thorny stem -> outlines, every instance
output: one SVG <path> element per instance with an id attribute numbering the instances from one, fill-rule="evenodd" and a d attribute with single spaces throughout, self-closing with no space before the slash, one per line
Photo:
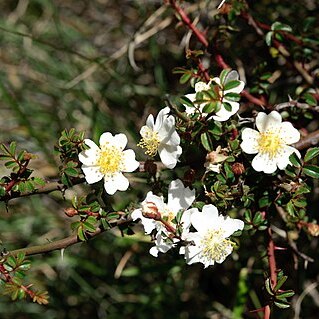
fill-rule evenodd
<path id="1" fill-rule="evenodd" d="M 23 253 L 27 256 L 47 253 L 55 250 L 59 250 L 64 249 L 75 244 L 82 242 L 76 235 L 72 235 L 65 238 L 51 242 L 46 244 L 33 246 L 14 250 L 9 252 L 11 255 L 15 256 L 19 253 Z M 106 231 L 106 229 L 98 228 L 92 233 L 85 233 L 89 239 L 92 239 Z M 119 226 L 124 224 L 128 224 L 132 222 L 131 217 L 126 219 L 120 219 L 113 224 L 113 227 Z"/>
<path id="2" fill-rule="evenodd" d="M 169 3 L 179 16 L 185 25 L 190 29 L 202 44 L 206 47 L 208 47 L 209 44 L 206 38 L 202 32 L 193 24 L 185 12 L 182 8 L 178 6 L 175 0 L 168 0 Z"/>
<path id="3" fill-rule="evenodd" d="M 20 177 L 26 170 L 30 160 L 29 159 L 22 165 L 20 164 L 19 163 L 20 167 L 16 175 L 17 175 L 15 179 L 12 180 L 6 185 L 5 190 L 7 194 L 8 194 L 18 181 Z"/>

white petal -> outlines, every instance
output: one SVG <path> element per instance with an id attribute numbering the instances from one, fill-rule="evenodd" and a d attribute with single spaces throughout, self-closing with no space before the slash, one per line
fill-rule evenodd
<path id="1" fill-rule="evenodd" d="M 141 209 L 137 209 L 136 211 L 135 209 L 131 215 L 133 220 L 135 220 L 140 219 L 143 226 L 146 234 L 150 234 L 155 228 L 156 224 L 156 221 L 153 219 L 144 217 L 142 214 L 142 210 Z"/>
<path id="2" fill-rule="evenodd" d="M 168 117 L 168 115 L 170 111 L 169 107 L 164 107 L 158 114 L 155 123 L 154 129 L 155 131 L 159 131 L 161 128 L 164 122 Z"/>
<path id="3" fill-rule="evenodd" d="M 210 204 L 211 205 L 204 205 L 203 208 L 202 212 L 194 212 L 191 216 L 191 222 L 195 229 L 200 233 L 205 233 L 209 229 L 215 229 L 216 223 L 217 220 L 218 222 L 218 211 L 216 207 L 214 205 Z"/>
<path id="4" fill-rule="evenodd" d="M 103 178 L 103 174 L 100 172 L 99 167 L 95 166 L 87 166 L 83 165 L 82 168 L 83 171 L 85 175 L 85 180 L 86 178 L 87 183 L 91 184 L 95 183 L 99 181 Z"/>
<path id="5" fill-rule="evenodd" d="M 258 152 L 258 140 L 260 137 L 260 133 L 257 131 L 250 128 L 244 128 L 242 132 L 242 142 L 240 145 L 243 151 L 248 154 L 254 154 Z"/>
<path id="6" fill-rule="evenodd" d="M 221 85 L 221 82 L 219 77 L 214 77 L 212 80 L 213 83 L 214 81 L 217 85 Z"/>
<path id="7" fill-rule="evenodd" d="M 298 150 L 290 146 L 284 145 L 277 157 L 276 155 L 276 160 L 278 168 L 282 170 L 286 168 L 288 164 L 292 164 L 291 163 L 289 159 L 290 155 L 295 152 L 296 154 L 300 159 L 301 155 Z"/>
<path id="8" fill-rule="evenodd" d="M 165 204 L 162 196 L 160 196 L 154 195 L 151 191 L 149 192 L 148 192 L 146 197 L 142 204 L 149 203 L 153 203 L 157 208 L 159 212 L 161 212 L 165 210 L 166 206 L 166 204 Z"/>
<path id="9" fill-rule="evenodd" d="M 245 82 L 241 81 L 240 80 L 240 84 L 236 87 L 229 90 L 225 90 L 224 93 L 224 94 L 231 93 L 235 93 L 239 94 L 243 91 L 245 84 Z"/>
<path id="10" fill-rule="evenodd" d="M 168 206 L 172 211 L 176 213 L 180 210 L 183 209 L 187 209 L 192 204 L 195 199 L 195 190 L 192 190 L 188 187 L 185 188 L 181 180 L 178 179 L 171 182 L 169 186 L 168 195 Z"/>
<path id="11" fill-rule="evenodd" d="M 108 144 L 106 143 L 111 143 L 112 139 L 113 141 L 113 137 L 112 133 L 108 132 L 103 133 L 100 137 L 99 142 L 100 146 L 103 145 Z"/>
<path id="12" fill-rule="evenodd" d="M 298 130 L 294 128 L 292 124 L 289 122 L 285 122 L 281 123 L 280 133 L 280 137 L 283 139 L 286 144 L 290 144 L 298 142 L 300 139 L 300 134 Z"/>
<path id="13" fill-rule="evenodd" d="M 256 125 L 257 129 L 261 132 L 263 132 L 267 130 L 275 130 L 279 128 L 281 124 L 282 120 L 281 115 L 276 111 L 272 111 L 271 113 L 267 115 L 267 114 L 263 112 L 259 112 L 256 118 Z"/>
<path id="14" fill-rule="evenodd" d="M 85 150 L 79 153 L 79 161 L 83 163 L 84 165 L 88 166 L 92 166 L 96 165 L 98 159 L 100 154 L 100 148 L 94 149 L 90 148 L 92 149 Z"/>
<path id="15" fill-rule="evenodd" d="M 154 126 L 155 126 L 154 122 L 154 118 L 152 114 L 150 114 L 147 119 L 146 122 L 146 126 L 152 129 L 153 130 L 154 130 Z M 141 134 L 143 137 L 142 133 Z"/>
<path id="16" fill-rule="evenodd" d="M 116 134 L 113 138 L 112 145 L 113 145 L 120 149 L 121 150 L 122 150 L 126 147 L 128 140 L 125 134 L 121 133 L 120 134 Z"/>
<path id="17" fill-rule="evenodd" d="M 201 82 L 202 81 L 198 82 L 195 85 L 195 91 L 196 93 L 209 90 L 210 88 L 210 81 L 209 83 Z"/>
<path id="18" fill-rule="evenodd" d="M 90 148 L 91 149 L 97 151 L 99 150 L 99 148 L 92 140 L 88 139 L 84 139 L 85 144 L 89 146 Z"/>
<path id="19" fill-rule="evenodd" d="M 132 149 L 128 149 L 124 151 L 123 152 L 123 158 L 124 162 L 123 167 L 124 165 L 123 171 L 126 172 L 132 172 L 136 170 L 139 166 L 139 162 L 135 160 L 135 153 Z"/>
<path id="20" fill-rule="evenodd" d="M 244 222 L 238 219 L 233 219 L 228 216 L 224 218 L 224 222 L 222 224 L 222 229 L 223 229 L 225 233 L 224 234 L 225 238 L 227 238 L 231 235 L 238 230 L 242 230 L 244 227 Z"/>
<path id="21" fill-rule="evenodd" d="M 162 162 L 167 168 L 171 169 L 175 167 L 177 163 L 177 161 L 180 156 L 182 152 L 182 148 L 179 146 L 165 145 L 161 145 L 160 143 L 159 147 L 158 152 Z"/>
<path id="22" fill-rule="evenodd" d="M 186 94 L 185 97 L 187 97 L 190 101 L 194 102 L 196 99 L 196 93 L 192 93 L 190 94 Z M 192 109 L 194 109 L 193 107 Z"/>
<path id="23" fill-rule="evenodd" d="M 223 105 L 222 105 L 220 110 L 213 116 L 211 117 L 216 121 L 217 121 L 221 122 L 226 121 L 239 110 L 239 103 L 237 102 L 229 101 L 226 99 L 224 99 L 224 102 L 226 102 L 230 104 L 232 108 L 232 110 L 231 111 L 227 111 L 224 107 Z"/>
<path id="24" fill-rule="evenodd" d="M 134 221 L 141 218 L 142 216 L 143 218 L 142 214 L 142 210 L 139 208 L 140 209 L 135 209 L 131 214 L 132 220 Z"/>
<path id="25" fill-rule="evenodd" d="M 183 229 L 183 231 L 185 231 L 190 228 L 191 222 L 191 215 L 199 210 L 196 208 L 192 208 L 190 209 L 185 211 L 182 216 L 181 221 Z"/>
<path id="26" fill-rule="evenodd" d="M 258 153 L 254 158 L 252 162 L 252 166 L 256 171 L 261 172 L 263 171 L 265 173 L 270 174 L 275 172 L 277 168 L 277 165 L 276 160 L 275 160 L 271 158 L 266 154 L 262 154 Z"/>
<path id="27" fill-rule="evenodd" d="M 129 185 L 129 181 L 123 174 L 119 172 L 120 173 L 115 174 L 114 179 L 113 181 L 117 189 L 121 191 L 126 191 L 128 189 Z"/>
<path id="28" fill-rule="evenodd" d="M 171 115 L 164 118 L 161 125 L 158 129 L 158 133 L 160 140 L 164 142 L 164 143 L 170 139 L 171 137 L 171 136 L 175 130 L 175 118 Z"/>
<path id="29" fill-rule="evenodd" d="M 106 192 L 110 195 L 114 195 L 114 193 L 118 190 L 116 185 L 112 179 L 104 179 L 104 188 Z"/>

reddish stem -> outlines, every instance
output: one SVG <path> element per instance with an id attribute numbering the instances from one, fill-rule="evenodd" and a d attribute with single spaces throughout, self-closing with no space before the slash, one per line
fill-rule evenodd
<path id="1" fill-rule="evenodd" d="M 275 255 L 275 246 L 272 237 L 272 233 L 271 228 L 268 228 L 269 238 L 269 240 L 267 250 L 268 259 L 270 272 L 270 276 L 272 288 L 274 288 L 277 283 L 277 271 Z"/>
<path id="2" fill-rule="evenodd" d="M 21 175 L 25 172 L 29 163 L 29 160 L 25 160 L 27 161 L 23 164 L 25 165 L 21 165 L 17 173 L 17 177 L 9 182 L 5 188 L 7 194 L 9 193 L 16 183 L 17 183 L 20 176 Z"/>
<path id="3" fill-rule="evenodd" d="M 178 6 L 175 0 L 169 0 L 169 2 L 172 7 L 178 14 L 183 22 L 195 35 L 202 44 L 206 47 L 208 47 L 209 44 L 205 36 L 201 31 L 196 28 L 189 18 L 185 12 L 182 8 Z"/>

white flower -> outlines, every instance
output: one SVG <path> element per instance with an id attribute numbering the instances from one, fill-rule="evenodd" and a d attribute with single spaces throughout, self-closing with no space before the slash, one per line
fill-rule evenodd
<path id="1" fill-rule="evenodd" d="M 171 169 L 175 167 L 178 159 L 182 152 L 182 148 L 179 146 L 180 142 L 180 138 L 178 134 L 175 129 L 175 119 L 172 115 L 168 115 L 171 110 L 167 107 L 159 112 L 155 122 L 152 114 L 149 115 L 146 122 L 146 125 L 141 128 L 140 133 L 142 138 L 138 146 L 146 149 L 145 153 L 150 156 L 154 157 L 158 152 L 162 162 L 166 167 Z"/>
<path id="2" fill-rule="evenodd" d="M 205 167 L 207 171 L 211 171 L 219 174 L 220 173 L 220 169 L 222 165 L 223 164 L 213 164 L 209 162 L 205 162 L 204 167 Z"/>
<path id="3" fill-rule="evenodd" d="M 242 132 L 242 140 L 241 147 L 244 152 L 248 154 L 257 154 L 252 161 L 252 167 L 259 172 L 263 171 L 265 173 L 270 174 L 276 171 L 277 167 L 284 170 L 289 163 L 290 165 L 289 156 L 295 152 L 299 158 L 300 156 L 300 152 L 288 144 L 298 142 L 300 138 L 300 134 L 298 130 L 294 128 L 290 122 L 283 122 L 280 114 L 276 111 L 272 111 L 269 115 L 263 112 L 258 113 L 256 120 L 256 126 L 259 131 L 249 128 L 245 128 Z"/>
<path id="4" fill-rule="evenodd" d="M 131 215 L 133 220 L 141 219 L 146 234 L 150 234 L 153 230 L 157 231 L 155 246 L 151 248 L 150 253 L 157 258 L 158 252 L 164 253 L 173 247 L 178 240 L 171 238 L 176 225 L 172 221 L 181 210 L 183 212 L 181 220 L 182 227 L 186 230 L 190 225 L 190 216 L 196 209 L 194 208 L 188 209 L 195 199 L 195 190 L 190 190 L 187 186 L 186 189 L 180 180 L 175 180 L 170 183 L 168 193 L 168 200 L 166 205 L 163 198 L 153 194 L 152 192 L 148 192 L 145 200 L 141 204 L 142 207 L 133 211 Z"/>
<path id="5" fill-rule="evenodd" d="M 204 163 L 204 167 L 205 167 L 207 171 L 212 171 L 218 173 L 220 173 L 220 169 L 222 165 L 221 163 L 225 161 L 225 160 L 229 157 L 225 155 L 227 149 L 222 149 L 221 146 L 218 146 L 215 151 L 211 151 L 211 152 L 207 154 L 206 158 L 206 162 Z"/>
<path id="6" fill-rule="evenodd" d="M 144 215 L 154 216 L 158 213 L 158 216 L 166 221 L 169 225 L 174 226 L 172 221 L 180 210 L 184 211 L 189 208 L 195 199 L 195 190 L 192 190 L 188 187 L 185 188 L 181 180 L 178 179 L 171 182 L 169 186 L 168 193 L 168 198 L 167 205 L 164 201 L 163 196 L 159 196 L 155 195 L 151 191 L 147 193 L 145 200 L 141 204 L 142 207 L 133 211 L 132 216 L 133 220 L 140 219 L 144 227 L 145 233 L 149 234 L 155 229 L 159 231 L 167 232 L 162 222 L 157 220 L 153 218 L 144 217 Z"/>
<path id="7" fill-rule="evenodd" d="M 244 222 L 238 219 L 233 219 L 229 217 L 225 217 L 218 214 L 217 208 L 213 205 L 204 205 L 202 211 L 203 212 L 198 211 L 193 213 L 190 217 L 191 223 L 198 232 L 190 232 L 187 230 L 182 236 L 182 238 L 190 243 L 186 246 L 180 248 L 180 253 L 185 255 L 186 263 L 191 264 L 199 262 L 204 264 L 205 268 L 215 263 L 222 263 L 233 250 L 234 244 L 228 237 L 238 230 L 242 230 L 244 226 Z"/>
<path id="8" fill-rule="evenodd" d="M 118 190 L 123 191 L 127 190 L 129 183 L 128 179 L 121 172 L 132 172 L 139 167 L 139 163 L 135 159 L 135 153 L 132 149 L 124 150 L 127 143 L 127 137 L 123 134 L 116 134 L 114 137 L 111 133 L 107 132 L 101 135 L 99 140 L 100 148 L 90 139 L 85 139 L 84 141 L 90 148 L 81 152 L 79 155 L 79 160 L 83 163 L 82 167 L 83 173 L 84 171 L 86 181 L 90 184 L 96 183 L 97 182 L 104 178 L 104 188 L 108 194 L 113 195 Z"/>
<path id="9" fill-rule="evenodd" d="M 235 87 L 228 90 L 223 90 L 223 88 L 227 83 L 231 81 L 238 80 L 239 77 L 237 71 L 233 70 L 228 73 L 228 74 L 224 83 L 221 83 L 221 79 L 219 77 L 215 77 L 208 82 L 210 83 L 198 82 L 195 85 L 195 93 L 191 94 L 187 94 L 186 96 L 190 101 L 195 102 L 196 100 L 196 93 L 210 90 L 213 82 L 219 86 L 219 90 L 220 102 L 227 103 L 231 105 L 231 111 L 226 110 L 226 109 L 222 104 L 219 111 L 211 117 L 216 121 L 220 121 L 218 122 L 226 121 L 239 110 L 239 103 L 235 101 L 232 101 L 224 95 L 231 93 L 235 93 L 239 94 L 244 89 L 245 83 L 239 80 L 239 85 Z M 205 117 L 207 114 L 202 112 L 202 111 L 206 103 L 202 103 L 196 108 L 185 105 L 185 112 L 189 115 L 193 114 L 197 110 L 201 112 Z"/>

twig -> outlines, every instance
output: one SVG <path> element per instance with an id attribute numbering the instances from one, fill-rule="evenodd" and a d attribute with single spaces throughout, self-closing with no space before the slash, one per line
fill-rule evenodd
<path id="1" fill-rule="evenodd" d="M 291 145 L 299 150 L 302 150 L 319 144 L 319 130 L 317 130 L 309 134 L 296 143 L 295 143 Z"/>
<path id="2" fill-rule="evenodd" d="M 56 250 L 64 249 L 75 244 L 82 242 L 76 235 L 71 235 L 71 236 L 42 245 L 38 245 L 24 248 L 14 250 L 9 252 L 11 255 L 15 256 L 19 253 L 23 253 L 27 256 L 47 253 Z M 106 229 L 98 228 L 92 233 L 86 233 L 86 236 L 90 239 L 94 238 L 100 234 L 106 231 Z M 111 227 L 114 227 L 132 222 L 131 217 L 126 219 L 121 219 L 115 222 Z"/>

